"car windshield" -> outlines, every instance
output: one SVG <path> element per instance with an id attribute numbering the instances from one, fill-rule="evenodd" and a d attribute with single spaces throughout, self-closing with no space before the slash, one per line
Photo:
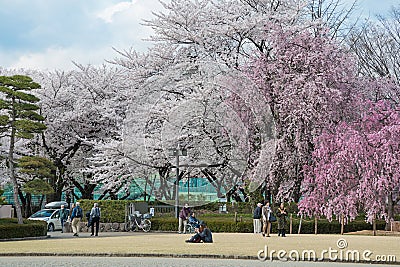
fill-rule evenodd
<path id="1" fill-rule="evenodd" d="M 35 218 L 50 217 L 54 211 L 55 210 L 41 210 L 37 212 L 31 216 L 31 218 Z"/>

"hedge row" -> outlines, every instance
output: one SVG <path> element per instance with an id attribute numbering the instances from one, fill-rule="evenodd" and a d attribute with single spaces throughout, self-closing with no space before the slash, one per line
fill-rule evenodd
<path id="1" fill-rule="evenodd" d="M 24 222 L 21 226 L 15 218 L 11 219 L 0 219 L 0 239 L 18 238 L 46 236 L 47 234 L 47 223 L 43 221 L 38 221 L 24 220 Z"/>
<path id="2" fill-rule="evenodd" d="M 94 203 L 98 203 L 99 207 L 101 208 L 101 212 L 102 222 L 123 223 L 125 222 L 126 208 L 131 203 L 135 203 L 136 206 L 139 206 L 144 203 L 147 207 L 147 203 L 138 201 L 128 200 L 117 200 L 119 201 L 111 200 L 89 200 L 83 199 L 85 200 L 79 200 L 80 206 L 84 212 L 84 216 L 83 220 L 86 220 L 85 214 L 91 211 Z"/>
<path id="3" fill-rule="evenodd" d="M 225 220 L 208 218 L 205 222 L 213 232 L 236 232 L 249 233 L 253 232 L 253 223 L 248 221 L 239 222 L 235 222 L 232 218 Z M 156 217 L 152 219 L 152 230 L 159 231 L 177 231 L 178 227 L 178 220 L 174 218 L 168 218 Z M 319 234 L 340 234 L 341 226 L 337 221 L 331 222 L 324 220 L 319 220 L 317 226 Z M 372 230 L 372 225 L 362 221 L 353 221 L 344 226 L 344 232 L 352 232 L 364 230 Z M 313 234 L 315 230 L 314 221 L 302 221 L 301 234 Z M 298 230 L 299 222 L 298 220 L 294 220 L 292 225 L 293 233 L 297 234 Z M 385 221 L 377 221 L 377 230 L 384 230 L 385 226 Z M 272 232 L 277 233 L 277 223 L 272 223 Z M 289 224 L 287 224 L 286 230 L 289 232 Z"/>

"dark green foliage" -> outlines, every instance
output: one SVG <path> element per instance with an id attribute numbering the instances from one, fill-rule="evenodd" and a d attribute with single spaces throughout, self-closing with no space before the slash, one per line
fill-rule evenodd
<path id="1" fill-rule="evenodd" d="M 130 203 L 136 203 L 136 205 L 141 205 L 138 203 L 143 203 L 148 204 L 145 202 L 141 202 L 130 200 L 83 200 L 79 200 L 80 206 L 83 210 L 84 214 L 92 209 L 94 203 L 98 203 L 98 204 L 101 209 L 101 222 L 116 222 L 121 223 L 125 222 L 125 218 L 126 206 Z M 85 216 L 83 220 L 86 220 Z"/>
<path id="2" fill-rule="evenodd" d="M 254 208 L 251 202 L 226 202 L 228 203 L 220 202 L 212 202 L 195 208 L 198 210 L 203 210 L 201 209 L 207 210 L 211 212 L 218 212 L 221 205 L 226 205 L 227 212 L 230 213 L 235 213 L 233 212 L 241 213 L 245 214 L 246 213 L 252 214 L 252 212 Z"/>
<path id="3" fill-rule="evenodd" d="M 37 156 L 24 156 L 18 159 L 18 163 L 19 171 L 37 178 L 52 178 L 53 175 L 52 172 L 55 171 L 55 167 L 53 163 L 49 160 L 45 158 Z"/>
<path id="4" fill-rule="evenodd" d="M 158 217 L 150 219 L 152 224 L 151 227 L 152 232 L 153 231 L 177 231 L 178 229 L 178 219 L 172 218 L 173 217 L 163 218 L 156 218 Z"/>
<path id="5" fill-rule="evenodd" d="M 4 109 L 8 107 L 9 103 L 7 101 L 0 99 L 0 109 Z"/>
<path id="6" fill-rule="evenodd" d="M 6 126 L 9 122 L 9 117 L 6 115 L 0 115 L 0 126 Z"/>
<path id="7" fill-rule="evenodd" d="M 31 110 L 25 110 L 27 111 L 23 111 L 19 112 L 19 117 L 25 119 L 37 121 L 44 121 L 44 117 Z"/>
<path id="8" fill-rule="evenodd" d="M 0 84 L 7 86 L 16 87 L 25 90 L 37 89 L 40 88 L 40 84 L 33 82 L 33 81 L 30 77 L 22 75 L 15 75 L 13 76 L 0 76 Z"/>
<path id="9" fill-rule="evenodd" d="M 0 239 L 20 238 L 27 237 L 32 237 L 47 236 L 47 223 L 43 221 L 36 221 L 24 220 L 23 224 L 18 224 L 17 219 L 0 219 Z"/>
<path id="10" fill-rule="evenodd" d="M 50 194 L 54 193 L 54 191 L 50 184 L 40 179 L 35 179 L 33 180 L 28 182 L 23 185 L 23 190 L 25 193 L 29 193 L 33 195 L 43 195 Z"/>
<path id="11" fill-rule="evenodd" d="M 17 121 L 16 121 L 14 125 L 15 125 L 17 132 L 17 137 L 27 139 L 31 139 L 34 137 L 33 133 L 39 133 L 43 132 L 46 128 L 46 127 L 43 123 L 39 122 L 37 122 L 25 119 L 21 119 Z"/>
<path id="12" fill-rule="evenodd" d="M 22 103 L 15 103 L 15 109 L 18 111 L 30 111 L 39 110 L 39 107 L 37 105 L 28 103 L 20 102 Z"/>
<path id="13" fill-rule="evenodd" d="M 253 233 L 253 221 L 248 219 L 235 223 L 233 215 L 230 215 L 230 217 L 226 216 L 218 217 L 220 216 L 210 217 L 212 216 L 198 217 L 203 220 L 204 220 L 209 228 L 214 232 L 230 232 Z M 170 217 L 156 217 L 152 219 L 152 230 L 159 231 L 177 231 L 178 220 Z M 340 234 L 341 227 L 338 222 L 329 222 L 326 220 L 320 220 L 318 223 L 318 233 L 323 234 Z M 344 227 L 345 233 L 366 230 L 372 230 L 372 225 L 362 221 L 353 221 Z M 303 221 L 302 223 L 301 234 L 314 234 L 314 221 Z M 293 220 L 293 234 L 297 234 L 299 224 L 299 220 Z M 385 221 L 377 221 L 377 230 L 384 230 L 385 226 Z M 272 233 L 277 233 L 277 224 L 275 221 L 272 225 Z M 287 225 L 287 232 L 289 232 L 289 222 Z"/>
<path id="14" fill-rule="evenodd" d="M 0 125 L 4 126 L 8 125 L 10 128 L 14 128 L 16 131 L 16 137 L 31 139 L 34 133 L 42 133 L 47 127 L 43 124 L 44 118 L 36 112 L 34 112 L 40 108 L 33 103 L 37 103 L 40 99 L 26 91 L 40 88 L 40 85 L 32 81 L 31 77 L 19 75 L 15 75 L 13 76 L 0 76 L 0 92 L 4 93 L 5 99 L 0 99 L 0 110 L 8 110 L 9 116 L 3 115 L 0 119 Z M 3 129 L 4 132 L 7 129 Z"/>
<path id="15" fill-rule="evenodd" d="M 292 202 L 288 203 L 285 203 L 285 206 L 288 212 L 288 213 L 297 214 L 298 214 L 299 211 L 298 206 L 296 202 Z"/>

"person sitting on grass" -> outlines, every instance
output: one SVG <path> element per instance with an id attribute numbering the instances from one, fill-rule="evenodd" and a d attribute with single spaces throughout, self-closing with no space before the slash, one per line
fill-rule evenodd
<path id="1" fill-rule="evenodd" d="M 208 243 L 213 243 L 212 233 L 211 230 L 207 227 L 205 223 L 200 224 L 202 225 L 196 226 L 195 230 L 196 234 L 191 237 L 190 239 L 185 241 L 185 242 L 190 243 L 201 243 L 199 242 Z"/>

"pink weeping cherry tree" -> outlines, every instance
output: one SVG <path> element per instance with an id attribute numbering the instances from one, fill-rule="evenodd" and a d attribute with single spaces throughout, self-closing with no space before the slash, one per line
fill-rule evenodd
<path id="1" fill-rule="evenodd" d="M 268 173 L 256 173 L 265 176 L 277 201 L 290 200 L 298 201 L 301 196 L 300 190 L 304 175 L 302 167 L 311 161 L 314 148 L 314 140 L 324 129 L 333 126 L 342 119 L 352 113 L 351 106 L 352 98 L 356 82 L 356 70 L 353 58 L 325 33 L 315 34 L 313 26 L 302 28 L 295 28 L 290 30 L 273 27 L 268 30 L 269 37 L 270 53 L 262 55 L 254 61 L 250 69 L 250 76 L 256 85 L 257 92 L 269 106 L 274 121 L 276 137 L 275 154 L 271 169 Z"/>
<path id="2" fill-rule="evenodd" d="M 333 215 L 338 219 L 344 216 L 345 221 L 353 219 L 364 210 L 368 222 L 372 223 L 375 218 L 383 218 L 389 223 L 393 218 L 395 205 L 400 199 L 399 193 L 400 179 L 400 128 L 400 112 L 399 107 L 392 103 L 381 101 L 375 102 L 367 101 L 365 109 L 361 112 L 360 117 L 357 121 L 347 123 L 342 121 L 332 132 L 326 131 L 316 139 L 316 147 L 313 153 L 313 163 L 305 167 L 305 178 L 303 182 L 303 191 L 304 197 L 299 204 L 300 212 L 310 216 L 315 215 L 323 215 L 332 221 Z"/>

